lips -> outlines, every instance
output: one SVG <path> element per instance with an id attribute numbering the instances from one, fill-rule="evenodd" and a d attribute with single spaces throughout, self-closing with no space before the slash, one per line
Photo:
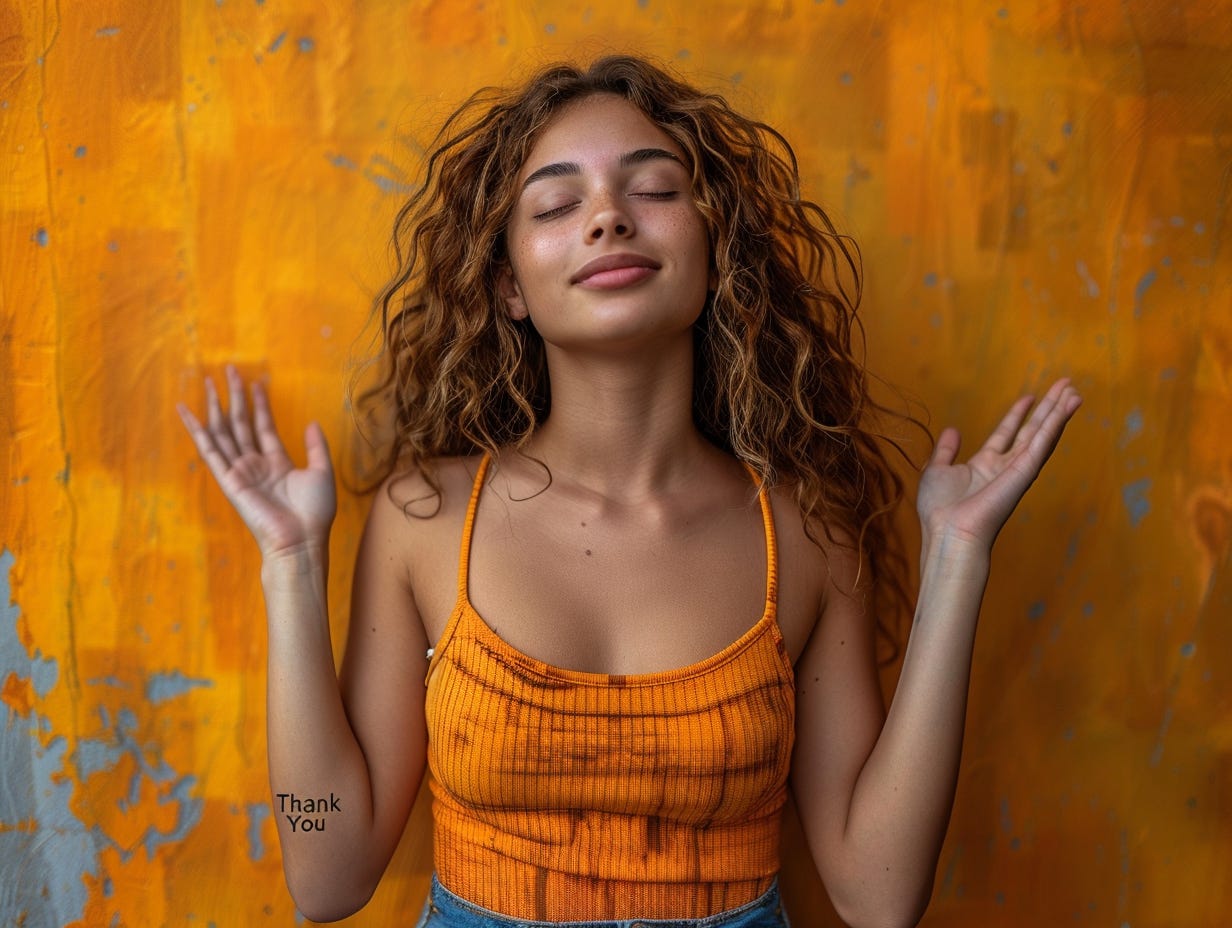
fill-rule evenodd
<path id="1" fill-rule="evenodd" d="M 661 269 L 661 264 L 645 256 L 631 253 L 620 253 L 601 256 L 587 263 L 570 278 L 570 284 L 598 283 L 624 281 L 633 282 L 644 278 L 649 271 L 655 271 Z"/>

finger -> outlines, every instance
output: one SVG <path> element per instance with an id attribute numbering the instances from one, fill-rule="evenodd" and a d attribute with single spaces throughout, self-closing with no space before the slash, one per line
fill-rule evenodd
<path id="1" fill-rule="evenodd" d="M 983 448 L 998 453 L 1003 453 L 1012 447 L 1021 427 L 1034 400 L 1032 396 L 1028 395 L 1020 398 L 1015 402 L 985 442 Z"/>
<path id="2" fill-rule="evenodd" d="M 305 430 L 305 442 L 309 469 L 321 471 L 332 474 L 332 465 L 327 441 L 323 431 L 318 423 L 312 421 Z"/>
<path id="3" fill-rule="evenodd" d="M 181 403 L 177 405 L 177 410 L 195 445 L 199 454 L 215 477 L 221 482 L 230 465 L 228 460 L 216 445 L 212 433 L 203 426 L 187 406 Z"/>
<path id="4" fill-rule="evenodd" d="M 253 417 L 258 447 L 262 453 L 286 456 L 286 451 L 277 432 L 269 402 L 268 396 L 263 386 L 255 381 L 252 385 Z"/>
<path id="5" fill-rule="evenodd" d="M 1048 415 L 1031 438 L 1029 449 L 1031 455 L 1037 459 L 1041 467 L 1051 455 L 1058 443 L 1066 426 L 1082 402 L 1082 398 L 1075 389 L 1067 385 L 1058 397 Z"/>
<path id="6" fill-rule="evenodd" d="M 206 377 L 207 409 L 207 424 L 214 446 L 227 458 L 228 462 L 238 456 L 238 451 L 229 427 L 222 411 L 217 391 L 212 378 Z"/>
<path id="7" fill-rule="evenodd" d="M 1068 378 L 1062 378 L 1054 383 L 1040 402 L 1025 425 L 1020 429 L 1014 444 L 1015 447 L 1029 447 L 1038 433 L 1058 410 L 1062 398 L 1071 389 Z"/>
<path id="8" fill-rule="evenodd" d="M 929 461 L 929 466 L 947 466 L 953 464 L 961 447 L 961 436 L 957 429 L 948 426 L 939 436 Z"/>
<path id="9" fill-rule="evenodd" d="M 226 375 L 228 383 L 231 427 L 237 445 L 241 453 L 254 453 L 256 449 L 248 412 L 243 380 L 234 365 L 226 365 Z"/>

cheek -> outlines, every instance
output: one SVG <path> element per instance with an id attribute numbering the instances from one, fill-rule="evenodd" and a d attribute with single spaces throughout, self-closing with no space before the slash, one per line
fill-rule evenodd
<path id="1" fill-rule="evenodd" d="M 510 264 L 519 283 L 524 289 L 550 285 L 560 275 L 562 263 L 565 257 L 565 248 L 559 236 L 554 236 L 531 230 L 511 230 L 509 241 Z"/>

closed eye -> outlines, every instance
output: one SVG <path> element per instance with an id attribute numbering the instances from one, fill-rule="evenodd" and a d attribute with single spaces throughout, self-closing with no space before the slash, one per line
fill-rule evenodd
<path id="1" fill-rule="evenodd" d="M 576 207 L 578 203 L 569 203 L 539 213 L 533 214 L 532 218 L 538 220 L 543 220 L 550 219 L 563 214 Z"/>
<path id="2" fill-rule="evenodd" d="M 632 194 L 632 196 L 660 200 L 666 200 L 674 198 L 678 195 L 678 191 L 645 191 Z"/>

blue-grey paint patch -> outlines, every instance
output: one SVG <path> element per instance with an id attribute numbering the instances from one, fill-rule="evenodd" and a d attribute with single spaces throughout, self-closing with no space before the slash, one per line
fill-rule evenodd
<path id="1" fill-rule="evenodd" d="M 109 37 L 119 34 L 121 31 L 120 27 L 112 26 L 100 28 L 95 32 L 96 37 Z"/>
<path id="2" fill-rule="evenodd" d="M 1181 656 L 1187 658 L 1192 657 L 1196 650 L 1196 644 L 1192 640 L 1181 645 L 1180 650 Z"/>
<path id="3" fill-rule="evenodd" d="M 36 727 L 21 721 L 9 705 L 0 706 L 0 855 L 0 899 L 5 909 L 0 915 L 24 914 L 27 925 L 64 925 L 82 918 L 86 899 L 85 875 L 98 875 L 98 853 L 109 841 L 96 830 L 90 830 L 74 817 L 69 804 L 74 790 L 71 778 L 63 776 L 67 740 L 51 734 L 50 720 L 35 712 Z M 8 549 L 0 549 L 0 680 L 12 674 L 33 684 L 37 692 L 55 685 L 57 675 L 48 668 L 55 663 L 28 653 L 16 632 L 20 611 L 12 596 L 9 577 L 16 558 Z"/>
<path id="4" fill-rule="evenodd" d="M 315 47 L 315 40 L 307 36 L 298 38 L 297 45 L 299 52 L 306 53 L 313 51 Z"/>
<path id="5" fill-rule="evenodd" d="M 1122 499 L 1128 513 L 1131 527 L 1136 527 L 1150 511 L 1150 504 L 1147 496 L 1152 484 L 1151 478 L 1143 478 L 1132 482 L 1122 487 Z"/>
<path id="6" fill-rule="evenodd" d="M 1175 380 L 1178 375 L 1178 370 L 1174 367 L 1169 367 L 1162 369 L 1159 375 L 1160 381 L 1168 381 Z"/>
<path id="7" fill-rule="evenodd" d="M 331 164 L 337 167 L 349 170 L 358 170 L 357 164 L 341 154 L 326 153 L 325 157 Z"/>
<path id="8" fill-rule="evenodd" d="M 639 8 L 643 9 L 647 8 L 649 4 L 649 0 L 637 0 Z"/>
<path id="9" fill-rule="evenodd" d="M 1175 228 L 1183 228 L 1186 224 L 1185 220 L 1182 216 L 1176 215 L 1170 216 L 1170 224 Z"/>
<path id="10" fill-rule="evenodd" d="M 176 819 L 171 829 L 165 833 L 152 825 L 148 827 L 142 839 L 147 855 L 147 859 L 153 859 L 156 848 L 165 844 L 174 844 L 184 840 L 200 821 L 203 810 L 203 799 L 192 796 L 192 789 L 196 782 L 196 776 L 186 775 L 177 780 L 168 794 L 159 798 L 159 804 L 178 803 Z"/>
<path id="11" fill-rule="evenodd" d="M 1013 829 L 1013 825 L 1010 810 L 1010 806 L 1008 797 L 1002 797 L 999 804 L 999 813 L 1000 827 L 1003 833 L 1008 834 L 1012 833 Z"/>
<path id="12" fill-rule="evenodd" d="M 849 71 L 845 71 L 839 74 L 839 81 L 842 86 L 847 86 L 853 83 L 853 75 Z"/>
<path id="13" fill-rule="evenodd" d="M 269 803 L 247 803 L 245 809 L 248 819 L 247 835 L 249 844 L 248 855 L 253 862 L 263 859 L 265 849 L 262 837 L 262 825 L 265 819 L 271 815 L 272 811 Z"/>
<path id="14" fill-rule="evenodd" d="M 546 23 L 544 27 L 545 34 L 551 35 L 555 33 L 556 29 L 556 25 L 553 23 Z"/>
<path id="15" fill-rule="evenodd" d="M 1069 121 L 1067 121 L 1062 124 L 1061 129 L 1062 134 L 1068 137 L 1072 135 L 1073 131 L 1073 124 Z"/>
<path id="16" fill-rule="evenodd" d="M 267 48 L 267 52 L 271 54 L 276 53 L 282 46 L 288 34 L 285 30 L 278 35 L 274 39 Z"/>
<path id="17" fill-rule="evenodd" d="M 363 172 L 363 176 L 378 187 L 383 193 L 405 195 L 414 189 L 412 185 L 405 182 L 405 174 L 398 166 L 388 159 L 379 155 L 373 155 Z"/>
<path id="18" fill-rule="evenodd" d="M 1083 282 L 1088 296 L 1092 298 L 1097 298 L 1100 294 L 1100 289 L 1098 284 L 1088 269 L 1084 261 L 1080 259 L 1076 261 L 1076 269 L 1077 273 Z"/>
<path id="19" fill-rule="evenodd" d="M 1199 221 L 1194 223 L 1193 227 L 1193 232 L 1198 235 L 1203 235 L 1206 230 L 1206 226 L 1204 222 Z"/>
<path id="20" fill-rule="evenodd" d="M 87 146 L 83 145 L 78 145 L 74 150 L 74 157 L 78 158 L 82 158 L 86 156 L 88 152 Z"/>
<path id="21" fill-rule="evenodd" d="M 926 287 L 936 287 L 938 280 L 937 274 L 933 272 L 929 272 L 924 275 L 923 282 Z"/>
<path id="22" fill-rule="evenodd" d="M 1142 311 L 1144 298 L 1147 292 L 1157 279 L 1157 272 L 1152 268 L 1145 272 L 1136 284 L 1134 294 L 1134 318 L 1140 318 Z"/>
<path id="23" fill-rule="evenodd" d="M 203 687 L 213 687 L 213 681 L 205 678 L 189 678 L 177 669 L 169 672 L 150 674 L 145 685 L 145 696 L 151 703 L 158 704 L 183 694 L 194 688 Z"/>
<path id="24" fill-rule="evenodd" d="M 1157 732 L 1156 739 L 1149 762 L 1151 767 L 1157 767 L 1161 762 L 1164 749 L 1164 743 L 1166 735 L 1172 719 L 1173 711 L 1170 705 L 1165 710 L 1160 726 Z"/>
<path id="25" fill-rule="evenodd" d="M 87 680 L 87 684 L 92 686 L 103 685 L 120 689 L 129 689 L 131 686 L 113 675 L 108 675 L 103 677 L 91 678 Z"/>
<path id="26" fill-rule="evenodd" d="M 1067 568 L 1071 566 L 1075 563 L 1079 550 L 1079 537 L 1077 531 L 1069 537 L 1064 558 L 1064 564 Z"/>
<path id="27" fill-rule="evenodd" d="M 79 778 L 84 780 L 94 773 L 114 768 L 124 754 L 123 750 L 110 739 L 80 739 L 72 759 L 78 771 Z"/>
<path id="28" fill-rule="evenodd" d="M 33 239 L 40 247 L 46 247 L 49 243 L 49 234 L 46 228 L 39 227 L 34 234 Z"/>
<path id="29" fill-rule="evenodd" d="M 1094 612 L 1094 602 L 1088 601 L 1082 604 L 1081 610 L 1084 617 L 1090 617 Z"/>
<path id="30" fill-rule="evenodd" d="M 1008 18 L 1009 14 L 1009 10 L 1003 7 L 997 10 L 997 14 L 998 18 L 1004 19 Z"/>
<path id="31" fill-rule="evenodd" d="M 23 679 L 29 680 L 38 696 L 45 697 L 58 680 L 58 665 L 54 658 L 43 658 L 40 650 L 36 650 L 33 656 L 29 655 L 17 634 L 17 623 L 20 617 L 20 610 L 12 600 L 9 584 L 9 574 L 16 558 L 6 548 L 0 554 L 0 636 L 0 680 L 4 680 L 12 673 Z"/>
<path id="32" fill-rule="evenodd" d="M 1032 621 L 1036 621 L 1044 615 L 1047 607 L 1043 601 L 1035 601 L 1028 606 L 1028 618 Z"/>
<path id="33" fill-rule="evenodd" d="M 1118 444 L 1123 449 L 1143 432 L 1144 426 L 1144 418 L 1140 408 L 1135 407 L 1126 416 L 1124 428 Z"/>

